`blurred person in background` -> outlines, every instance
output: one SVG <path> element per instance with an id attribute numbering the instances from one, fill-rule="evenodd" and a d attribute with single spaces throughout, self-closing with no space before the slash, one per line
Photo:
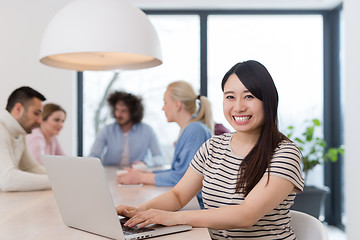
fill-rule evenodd
<path id="1" fill-rule="evenodd" d="M 66 118 L 66 111 L 60 106 L 53 103 L 49 103 L 44 105 L 42 113 L 41 112 L 42 121 L 39 127 L 34 129 L 31 134 L 27 134 L 26 139 L 27 145 L 30 152 L 37 161 L 42 165 L 41 155 L 65 155 L 60 145 L 56 136 L 58 135 L 63 127 L 63 124 Z"/>
<path id="2" fill-rule="evenodd" d="M 27 191 L 49 189 L 50 184 L 44 168 L 35 160 L 27 149 L 25 136 L 28 134 L 41 123 L 42 101 L 47 100 L 42 94 L 29 87 L 25 86 L 14 90 L 9 97 L 7 102 L 6 109 L 0 112 L 0 189 L 3 191 Z"/>
<path id="3" fill-rule="evenodd" d="M 197 151 L 204 142 L 211 137 L 214 125 L 212 118 L 211 104 L 207 98 L 196 94 L 192 86 L 187 81 L 177 81 L 169 84 L 164 95 L 164 105 L 162 109 L 165 113 L 168 122 L 174 122 L 179 125 L 180 129 L 179 137 L 175 144 L 175 148 L 173 160 L 170 169 L 151 172 L 132 169 L 128 169 L 127 173 L 120 174 L 116 177 L 119 184 L 154 184 L 157 186 L 175 186 L 185 173 L 191 160 Z M 202 205 L 201 195 L 199 193 L 198 198 L 200 205 Z"/>
<path id="4" fill-rule="evenodd" d="M 102 129 L 98 133 L 91 149 L 89 156 L 100 158 L 104 166 L 118 166 L 122 168 L 126 167 L 143 168 L 162 165 L 163 161 L 163 157 L 161 152 L 160 147 L 156 134 L 150 125 L 142 122 L 144 114 L 144 109 L 141 98 L 130 93 L 119 91 L 114 91 L 107 99 L 113 115 L 115 122 L 107 125 Z"/>

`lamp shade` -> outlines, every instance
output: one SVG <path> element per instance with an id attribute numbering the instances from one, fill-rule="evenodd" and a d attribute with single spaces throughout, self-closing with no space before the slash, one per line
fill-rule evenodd
<path id="1" fill-rule="evenodd" d="M 47 26 L 43 35 L 40 50 L 40 62 L 47 65 L 55 67 L 80 71 L 89 70 L 107 70 L 120 69 L 127 70 L 147 68 L 153 67 L 162 64 L 162 58 L 160 44 L 156 31 L 144 12 L 124 0 L 75 0 L 59 11 L 51 20 Z"/>

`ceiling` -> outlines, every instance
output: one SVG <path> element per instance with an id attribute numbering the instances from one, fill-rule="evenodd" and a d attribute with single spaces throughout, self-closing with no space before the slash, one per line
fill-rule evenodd
<path id="1" fill-rule="evenodd" d="M 263 10 L 278 9 L 299 10 L 297 9 L 311 10 L 309 9 L 318 10 L 327 10 L 332 9 L 336 7 L 344 1 L 342 0 L 128 0 L 136 6 L 142 9 L 187 9 L 202 9 L 206 10 L 217 9 L 230 9 L 234 10 L 247 9 L 254 10 L 259 9 Z"/>

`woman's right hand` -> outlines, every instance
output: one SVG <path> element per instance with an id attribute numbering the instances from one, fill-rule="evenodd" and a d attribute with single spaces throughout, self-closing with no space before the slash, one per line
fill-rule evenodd
<path id="1" fill-rule="evenodd" d="M 116 207 L 116 212 L 117 210 L 118 215 L 130 218 L 132 217 L 139 212 L 141 211 L 137 208 L 132 206 L 122 205 L 120 205 Z"/>

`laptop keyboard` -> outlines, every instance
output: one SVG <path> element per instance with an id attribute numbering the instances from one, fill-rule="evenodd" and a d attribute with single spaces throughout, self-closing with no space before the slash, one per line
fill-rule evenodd
<path id="1" fill-rule="evenodd" d="M 124 234 L 125 235 L 130 235 L 134 234 L 148 232 L 153 231 L 156 229 L 149 227 L 145 227 L 140 229 L 136 227 L 130 227 L 124 226 L 125 222 L 129 219 L 127 218 L 123 218 L 118 220 L 120 221 Z"/>

